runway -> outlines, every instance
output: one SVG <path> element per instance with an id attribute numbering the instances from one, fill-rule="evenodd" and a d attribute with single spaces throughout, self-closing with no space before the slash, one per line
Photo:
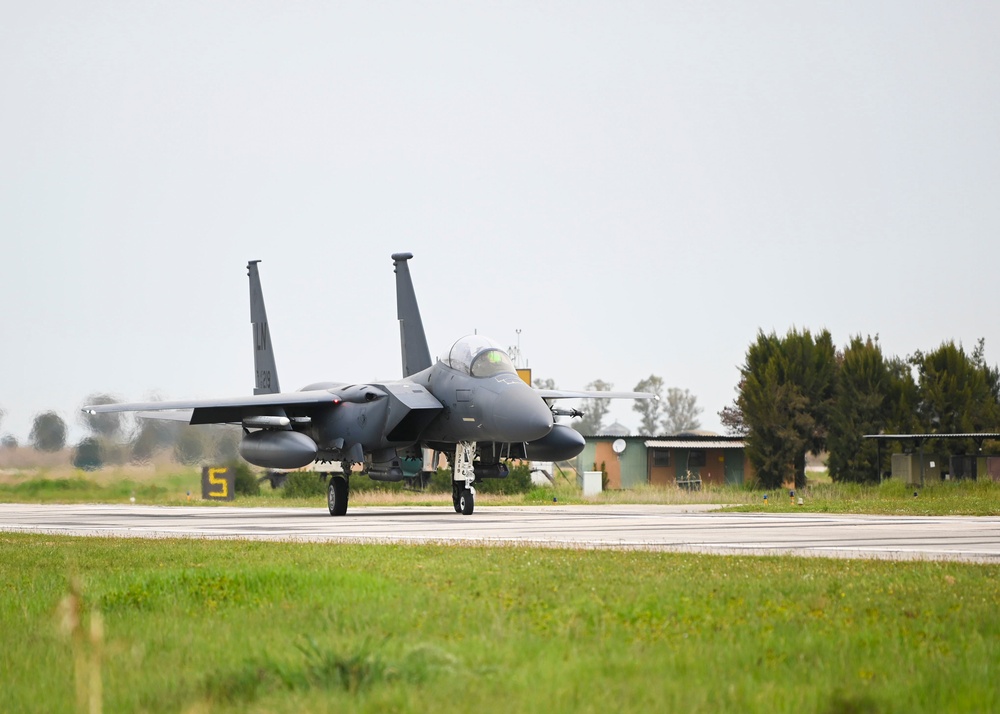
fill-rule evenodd
<path id="1" fill-rule="evenodd" d="M 931 559 L 1000 562 L 1000 518 L 837 515 L 801 513 L 716 513 L 713 506 L 658 506 L 654 505 L 481 507 L 471 516 L 462 516 L 445 507 L 400 507 L 354 508 L 344 517 L 332 518 L 324 508 L 163 507 L 131 505 L 64 505 L 0 504 L 0 530 L 86 536 L 161 538 L 167 537 L 356 542 L 401 542 L 461 544 L 523 544 L 555 547 L 620 548 L 735 554 L 784 554 L 854 558 Z"/>

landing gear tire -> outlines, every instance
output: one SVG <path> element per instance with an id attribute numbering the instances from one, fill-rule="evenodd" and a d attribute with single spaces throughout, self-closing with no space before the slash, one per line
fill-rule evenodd
<path id="1" fill-rule="evenodd" d="M 464 515 L 470 515 L 474 512 L 475 498 L 474 492 L 469 489 L 463 489 L 458 496 L 458 502 L 456 505 L 456 510 Z"/>
<path id="2" fill-rule="evenodd" d="M 328 487 L 328 505 L 331 516 L 342 516 L 346 514 L 348 505 L 349 493 L 349 488 L 347 479 L 339 476 L 331 476 Z"/>

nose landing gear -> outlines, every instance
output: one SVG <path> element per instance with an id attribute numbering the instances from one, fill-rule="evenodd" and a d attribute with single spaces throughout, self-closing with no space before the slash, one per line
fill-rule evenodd
<path id="1" fill-rule="evenodd" d="M 453 468 L 453 504 L 455 511 L 464 515 L 470 515 L 474 512 L 475 500 L 475 489 L 472 485 L 475 479 L 473 462 L 476 450 L 475 442 L 460 442 L 457 447 Z"/>

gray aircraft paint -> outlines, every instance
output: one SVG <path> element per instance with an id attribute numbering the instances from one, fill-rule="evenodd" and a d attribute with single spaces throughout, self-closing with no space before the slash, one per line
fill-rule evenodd
<path id="1" fill-rule="evenodd" d="M 248 263 L 248 269 L 250 296 L 250 314 L 253 333 L 255 376 L 254 394 L 271 394 L 280 393 L 278 377 L 258 270 L 259 259 Z"/>
<path id="2" fill-rule="evenodd" d="M 403 377 L 408 377 L 432 366 L 432 364 L 412 281 L 408 268 L 408 260 L 413 257 L 411 253 L 396 253 L 391 256 L 394 262 L 396 278 L 397 308 L 397 318 L 399 322 L 403 372 Z"/>
<path id="3" fill-rule="evenodd" d="M 402 458 L 420 459 L 424 448 L 461 455 L 465 468 L 455 468 L 454 497 L 456 510 L 471 514 L 476 478 L 503 478 L 508 471 L 502 461 L 512 458 L 567 459 L 579 454 L 585 444 L 577 432 L 554 422 L 551 400 L 592 396 L 635 398 L 651 398 L 649 394 L 536 390 L 519 379 L 508 354 L 487 338 L 473 334 L 455 341 L 444 358 L 432 363 L 408 267 L 409 252 L 392 255 L 396 273 L 397 311 L 401 335 L 402 379 L 371 383 L 318 382 L 291 393 L 279 393 L 273 347 L 271 343 L 257 261 L 248 262 L 255 365 L 254 395 L 239 397 L 86 406 L 87 412 L 138 411 L 143 417 L 185 420 L 192 424 L 239 423 L 246 433 L 239 450 L 246 461 L 268 468 L 299 468 L 315 460 L 340 461 L 346 474 L 354 464 L 363 464 L 366 475 L 377 480 L 403 480 Z M 346 512 L 347 486 L 343 478 L 330 479 L 330 512 L 338 516 Z"/>

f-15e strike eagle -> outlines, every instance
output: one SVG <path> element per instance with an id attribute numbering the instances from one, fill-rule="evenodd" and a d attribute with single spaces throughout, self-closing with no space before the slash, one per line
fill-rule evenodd
<path id="1" fill-rule="evenodd" d="M 653 394 L 629 392 L 596 392 L 535 389 L 520 379 L 508 354 L 490 339 L 475 334 L 458 339 L 436 362 L 431 359 L 408 266 L 412 253 L 393 253 L 396 279 L 397 315 L 400 326 L 403 379 L 378 383 L 321 382 L 308 385 L 296 392 L 280 392 L 257 262 L 248 262 L 255 365 L 255 385 L 253 396 L 84 406 L 86 413 L 134 411 L 141 417 L 182 421 L 192 424 L 241 424 L 244 434 L 239 450 L 244 460 L 264 468 L 297 469 L 317 461 L 342 463 L 343 474 L 333 474 L 328 484 L 328 505 L 331 516 L 346 514 L 352 466 L 359 463 L 370 478 L 381 481 L 403 481 L 402 458 L 421 459 L 424 448 L 447 454 L 453 470 L 453 503 L 456 511 L 469 516 L 474 509 L 476 479 L 507 477 L 509 459 L 552 461 L 571 459 L 584 448 L 583 436 L 568 426 L 555 423 L 555 415 L 578 415 L 577 411 L 554 408 L 554 400 L 594 397 L 609 398 L 654 398 Z"/>

